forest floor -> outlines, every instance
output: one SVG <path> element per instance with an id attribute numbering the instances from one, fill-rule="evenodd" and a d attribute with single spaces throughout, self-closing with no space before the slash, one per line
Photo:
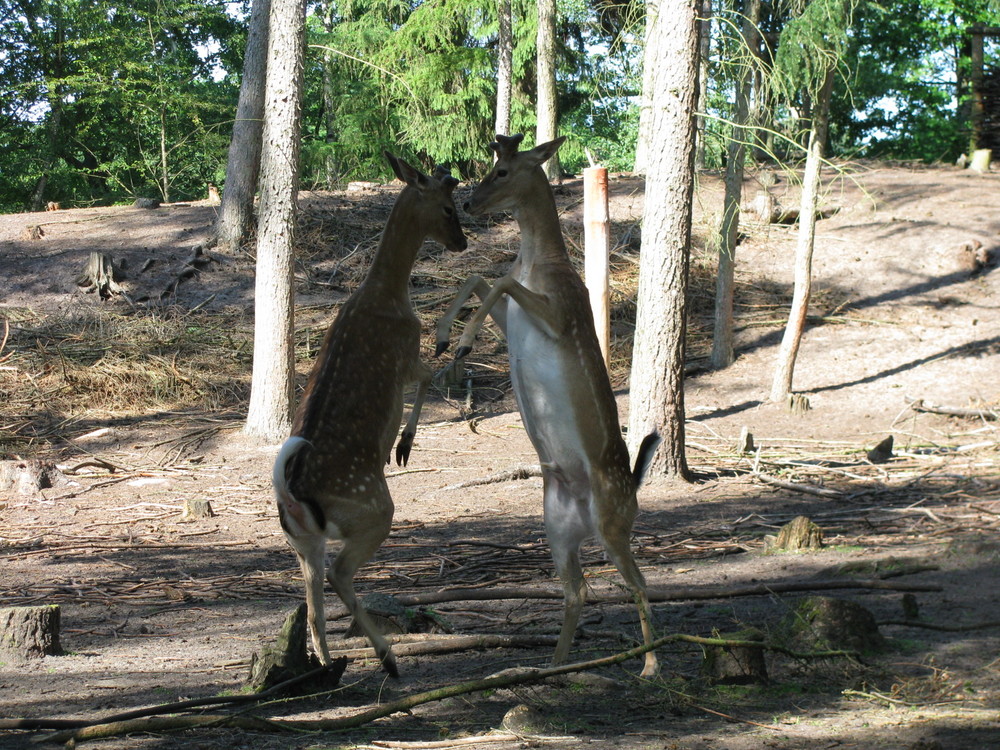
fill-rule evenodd
<path id="1" fill-rule="evenodd" d="M 705 636 L 756 627 L 778 645 L 799 598 L 812 594 L 851 600 L 872 612 L 886 645 L 857 657 L 809 660 L 768 653 L 766 684 L 720 685 L 701 674 L 702 647 L 675 641 L 659 650 L 660 677 L 641 680 L 639 659 L 534 684 L 475 692 L 426 703 L 344 732 L 218 728 L 142 732 L 92 742 L 96 749 L 413 747 L 671 749 L 1000 747 L 1000 270 L 1000 176 L 942 167 L 864 163 L 827 174 L 823 204 L 838 211 L 817 225 L 811 316 L 798 357 L 793 385 L 812 407 L 799 416 L 767 397 L 790 297 L 796 227 L 747 223 L 737 258 L 737 362 L 723 371 L 708 368 L 714 281 L 711 229 L 718 222 L 722 184 L 717 173 L 700 174 L 691 273 L 687 448 L 693 483 L 654 479 L 642 487 L 633 547 L 651 589 L 657 632 Z M 287 614 L 303 599 L 300 575 L 277 521 L 269 482 L 275 446 L 257 446 L 240 433 L 249 390 L 252 338 L 253 261 L 249 255 L 208 254 L 198 273 L 177 283 L 194 246 L 207 239 L 218 207 L 198 201 L 149 209 L 112 206 L 0 217 L 0 316 L 10 324 L 0 355 L 0 456 L 8 482 L 0 487 L 0 606 L 60 604 L 63 655 L 0 663 L 0 718 L 95 718 L 174 701 L 243 693 L 251 655 L 272 643 Z M 399 649 L 400 680 L 387 679 L 371 657 L 355 650 L 339 687 L 321 696 L 207 710 L 281 719 L 329 719 L 515 667 L 545 667 L 553 648 L 525 637 L 557 634 L 562 608 L 542 526 L 539 478 L 481 481 L 536 460 L 510 395 L 503 338 L 493 328 L 482 333 L 460 387 L 432 391 L 407 469 L 386 468 L 396 510 L 392 535 L 356 579 L 361 593 L 409 597 L 411 615 L 438 623 L 439 635 L 406 636 L 424 651 Z M 304 194 L 299 232 L 297 341 L 302 379 L 338 304 L 360 282 L 399 186 Z M 434 324 L 459 282 L 472 272 L 497 278 L 517 253 L 517 227 L 497 217 L 466 224 L 471 246 L 460 255 L 426 245 L 414 271 L 413 300 L 425 323 L 423 354 L 432 362 Z M 612 376 L 624 424 L 643 193 L 642 180 L 624 174 L 611 179 L 613 332 Z M 634 606 L 605 599 L 587 605 L 573 655 L 581 661 L 617 653 L 639 642 Z M 801 513 L 821 526 L 826 546 L 806 553 L 765 554 L 765 537 Z M 122 270 L 121 293 L 104 302 L 75 284 L 92 251 L 108 254 Z M 570 179 L 555 190 L 574 257 L 582 243 L 581 184 Z M 595 545 L 586 547 L 588 581 L 598 595 L 619 592 L 620 579 Z M 508 710 L 523 704 L 539 711 L 534 730 L 497 733 Z M 458 587 L 481 588 L 484 599 L 421 604 L 420 596 Z M 336 649 L 349 624 L 334 594 L 327 592 L 328 628 Z M 0 748 L 26 747 L 46 732 L 0 729 Z M 771 190 L 786 207 L 798 205 L 795 181 L 783 173 Z M 209 499 L 215 516 L 198 520 L 181 517 L 188 500 Z M 891 434 L 895 453 L 886 463 L 868 461 L 868 451 Z M 507 645 L 471 646 L 462 635 L 510 636 Z M 989 411 L 962 417 L 925 411 L 928 406 Z M 736 448 L 743 427 L 754 435 L 755 453 Z M 40 467 L 43 486 L 16 483 Z M 981 269 L 963 247 L 981 244 Z"/>

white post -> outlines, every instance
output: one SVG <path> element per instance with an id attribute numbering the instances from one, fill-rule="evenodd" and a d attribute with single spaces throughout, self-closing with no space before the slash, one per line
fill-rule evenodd
<path id="1" fill-rule="evenodd" d="M 603 167 L 584 168 L 584 230 L 585 282 L 588 289 L 599 344 L 606 366 L 610 366 L 610 351 L 609 347 L 610 331 L 609 285 L 608 281 L 610 241 L 608 199 L 608 178 L 607 169 Z"/>

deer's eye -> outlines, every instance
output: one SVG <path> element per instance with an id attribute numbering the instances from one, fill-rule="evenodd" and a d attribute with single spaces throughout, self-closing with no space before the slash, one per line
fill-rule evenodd
<path id="1" fill-rule="evenodd" d="M 450 217 L 454 214 L 454 210 L 451 207 L 445 206 L 443 210 L 446 217 Z"/>
<path id="2" fill-rule="evenodd" d="M 499 170 L 496 174 L 497 177 L 500 178 L 506 177 L 508 175 L 508 171 L 506 170 Z"/>

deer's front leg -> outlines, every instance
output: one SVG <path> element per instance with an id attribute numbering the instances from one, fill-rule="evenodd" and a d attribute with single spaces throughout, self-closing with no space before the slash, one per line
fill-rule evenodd
<path id="1" fill-rule="evenodd" d="M 494 285 L 478 310 L 466 326 L 456 351 L 456 359 L 466 356 L 470 352 L 476 336 L 486 319 L 505 294 L 515 301 L 539 328 L 552 338 L 558 338 L 559 332 L 557 319 L 547 297 L 529 290 L 509 274 L 498 280 Z"/>
<path id="2" fill-rule="evenodd" d="M 490 293 L 491 287 L 483 278 L 477 275 L 469 277 L 459 289 L 455 299 L 440 320 L 437 327 L 435 357 L 439 356 L 449 348 L 450 330 L 466 302 L 475 294 L 484 303 Z M 506 336 L 506 301 L 502 299 L 499 303 L 495 304 L 491 312 L 493 318 Z"/>
<path id="3" fill-rule="evenodd" d="M 415 369 L 414 378 L 417 383 L 413 406 L 396 448 L 396 457 L 397 465 L 406 466 L 411 450 L 419 417 L 432 377 L 432 371 L 418 359 Z"/>

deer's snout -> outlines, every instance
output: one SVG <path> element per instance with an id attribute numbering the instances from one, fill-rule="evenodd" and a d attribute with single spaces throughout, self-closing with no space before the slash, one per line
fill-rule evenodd
<path id="1" fill-rule="evenodd" d="M 463 211 L 464 209 L 467 213 L 468 212 L 470 208 L 470 202 L 466 201 L 463 205 Z"/>

